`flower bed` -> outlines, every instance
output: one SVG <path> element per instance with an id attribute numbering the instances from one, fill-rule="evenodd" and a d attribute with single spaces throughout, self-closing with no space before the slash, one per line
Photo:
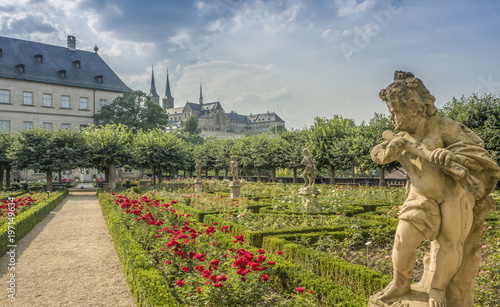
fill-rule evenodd
<path id="1" fill-rule="evenodd" d="M 248 306 L 256 304 L 267 306 L 301 306 L 330 305 L 337 303 L 353 306 L 363 306 L 367 302 L 348 291 L 328 282 L 319 285 L 310 274 L 305 273 L 300 277 L 290 271 L 294 267 L 285 263 L 280 266 L 278 252 L 270 256 L 262 249 L 258 250 L 247 245 L 243 236 L 239 235 L 229 239 L 227 226 L 220 224 L 201 225 L 184 214 L 178 214 L 173 208 L 176 202 L 166 203 L 144 197 L 134 199 L 123 196 L 106 197 L 100 194 L 100 199 L 107 221 L 111 221 L 109 216 L 114 216 L 112 224 L 122 224 L 120 235 L 133 239 L 139 247 L 134 247 L 134 254 L 139 253 L 139 249 L 145 253 L 134 256 L 153 264 L 158 273 L 152 272 L 152 266 L 147 267 L 149 275 L 153 274 L 156 281 L 161 275 L 166 281 L 162 284 L 155 283 L 153 286 L 131 283 L 132 291 L 141 305 L 172 305 L 172 301 L 180 305 L 199 306 L 203 305 L 220 306 Z M 138 262 L 129 263 L 126 247 L 117 247 L 119 256 L 129 281 L 136 280 L 136 273 L 131 265 L 136 266 Z M 275 282 L 284 285 L 300 279 L 306 285 L 315 285 L 321 292 L 303 285 L 289 286 L 285 289 L 272 287 Z M 120 245 L 118 237 L 113 236 L 116 244 Z M 123 233 L 126 228 L 130 231 L 129 236 Z M 165 288 L 159 285 L 165 285 L 170 290 L 165 293 Z M 321 291 L 330 291 L 334 289 L 332 293 Z M 129 246 L 134 242 L 127 242 Z"/>

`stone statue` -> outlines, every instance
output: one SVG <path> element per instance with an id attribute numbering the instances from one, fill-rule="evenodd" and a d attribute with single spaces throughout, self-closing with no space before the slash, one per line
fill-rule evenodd
<path id="1" fill-rule="evenodd" d="M 303 173 L 304 181 L 304 187 L 311 186 L 314 184 L 317 173 L 317 165 L 313 158 L 308 151 L 307 148 L 303 148 L 304 157 L 301 163 L 305 166 Z"/>
<path id="2" fill-rule="evenodd" d="M 230 165 L 232 180 L 232 182 L 237 183 L 239 183 L 238 168 L 238 164 L 235 158 L 236 157 L 232 157 L 231 160 Z"/>
<path id="3" fill-rule="evenodd" d="M 195 166 L 195 172 L 196 180 L 201 180 L 201 167 L 198 161 L 196 161 Z"/>
<path id="4" fill-rule="evenodd" d="M 395 71 L 394 82 L 380 92 L 380 98 L 387 103 L 393 125 L 400 132 L 396 135 L 388 131 L 384 132 L 383 136 L 386 141 L 374 147 L 371 152 L 372 160 L 379 164 L 386 164 L 397 160 L 403 165 L 410 179 L 407 185 L 407 197 L 400 211 L 399 223 L 396 232 L 392 255 L 394 272 L 392 282 L 384 289 L 370 298 L 369 306 L 429 306 L 433 307 L 456 306 L 473 306 L 474 281 L 480 264 L 482 251 L 480 245 L 485 217 L 494 208 L 495 203 L 488 195 L 494 187 L 500 174 L 500 169 L 495 161 L 489 158 L 483 142 L 476 134 L 466 127 L 449 119 L 439 117 L 434 103 L 435 99 L 426 88 L 420 79 L 415 78 L 412 73 Z M 431 243 L 431 250 L 424 260 L 424 273 L 420 282 L 410 287 L 410 281 L 416 258 L 416 249 L 426 237 Z"/>

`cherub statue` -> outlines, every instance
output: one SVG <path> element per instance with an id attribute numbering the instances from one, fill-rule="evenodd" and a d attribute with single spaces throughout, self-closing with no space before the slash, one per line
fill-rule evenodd
<path id="1" fill-rule="evenodd" d="M 370 306 L 381 306 L 399 302 L 413 287 L 409 286 L 416 259 L 416 249 L 425 238 L 431 241 L 430 265 L 420 283 L 420 289 L 428 293 L 429 307 L 462 306 L 472 306 L 474 280 L 480 261 L 477 257 L 479 241 L 467 238 L 481 229 L 486 213 L 480 221 L 480 210 L 490 210 L 492 200 L 488 195 L 495 185 L 500 174 L 500 169 L 495 161 L 489 158 L 483 142 L 476 134 L 466 127 L 449 119 L 439 117 L 434 103 L 435 99 L 426 88 L 420 79 L 415 78 L 412 73 L 395 71 L 394 82 L 380 92 L 380 98 L 387 103 L 392 123 L 399 132 L 396 136 L 387 130 L 383 135 L 386 141 L 372 148 L 371 157 L 377 164 L 385 164 L 398 160 L 407 172 L 410 179 L 407 189 L 407 198 L 402 206 L 392 254 L 394 273 L 392 282 L 384 289 L 370 298 Z"/>
<path id="2" fill-rule="evenodd" d="M 232 158 L 231 156 L 230 168 L 231 170 L 232 182 L 237 183 L 239 183 L 238 168 L 238 164 L 234 156 Z"/>
<path id="3" fill-rule="evenodd" d="M 305 166 L 303 173 L 304 181 L 304 187 L 311 186 L 314 184 L 317 173 L 317 165 L 313 158 L 308 151 L 307 148 L 303 148 L 304 157 L 301 163 Z"/>

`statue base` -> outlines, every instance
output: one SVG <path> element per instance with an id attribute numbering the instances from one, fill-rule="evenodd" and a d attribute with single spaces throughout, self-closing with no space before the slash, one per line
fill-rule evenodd
<path id="1" fill-rule="evenodd" d="M 200 179 L 196 179 L 194 182 L 195 188 L 195 192 L 201 192 L 199 193 L 203 192 L 203 188 L 202 185 L 203 181 Z"/>
<path id="2" fill-rule="evenodd" d="M 413 285 L 411 290 L 406 294 L 396 299 L 385 302 L 379 300 L 377 294 L 371 296 L 369 300 L 368 307 L 392 307 L 396 306 L 405 307 L 429 307 L 429 296 L 428 292 L 423 290 L 419 289 Z"/>
<path id="3" fill-rule="evenodd" d="M 314 186 L 306 186 L 299 189 L 299 194 L 302 195 L 302 204 L 304 205 L 305 211 L 319 211 L 320 209 L 318 205 L 317 196 L 317 195 L 321 194 L 321 191 L 315 188 L 317 187 Z"/>
<path id="4" fill-rule="evenodd" d="M 240 198 L 240 189 L 242 185 L 239 181 L 235 182 L 233 182 L 235 181 L 231 182 L 229 186 L 231 189 L 230 199 L 231 198 Z"/>

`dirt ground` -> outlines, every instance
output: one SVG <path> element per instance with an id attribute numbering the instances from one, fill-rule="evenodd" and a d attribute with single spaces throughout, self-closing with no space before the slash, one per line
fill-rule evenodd
<path id="1" fill-rule="evenodd" d="M 9 271 L 10 254 L 6 254 L 0 257 L 0 306 L 136 306 L 127 284 L 124 278 L 119 261 L 101 211 L 95 192 L 72 192 L 69 196 L 17 243 L 15 250 L 15 271 Z M 15 299 L 9 298 L 9 281 L 11 273 L 15 273 Z"/>

